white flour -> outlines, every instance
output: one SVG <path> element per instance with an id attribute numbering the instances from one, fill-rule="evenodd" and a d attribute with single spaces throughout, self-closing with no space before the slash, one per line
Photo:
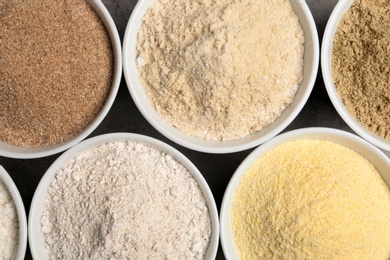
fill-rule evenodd
<path id="1" fill-rule="evenodd" d="M 174 160 L 171 156 L 139 143 L 127 142 L 116 142 L 103 145 L 81 155 L 70 161 L 58 172 L 49 189 L 41 221 L 44 234 L 46 248 L 51 259 L 203 259 L 209 243 L 211 234 L 211 222 L 205 199 L 196 181 L 184 166 Z"/>
<path id="2" fill-rule="evenodd" d="M 0 260 L 9 260 L 13 259 L 17 248 L 18 234 L 18 222 L 16 209 L 12 198 L 4 184 L 0 179 Z"/>

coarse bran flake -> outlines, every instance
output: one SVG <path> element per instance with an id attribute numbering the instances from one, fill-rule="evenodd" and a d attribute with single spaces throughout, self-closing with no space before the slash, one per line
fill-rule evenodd
<path id="1" fill-rule="evenodd" d="M 186 0 L 157 0 L 144 16 L 142 26 L 138 32 L 137 51 L 137 62 L 141 82 L 152 104 L 163 119 L 185 133 L 205 139 L 222 140 L 238 139 L 259 130 L 273 122 L 292 101 L 302 79 L 303 53 L 304 34 L 297 17 L 288 0 L 202 0 L 198 1 Z"/>
<path id="2" fill-rule="evenodd" d="M 33 147 L 48 146 L 61 143 L 75 136 L 91 123 L 102 107 L 110 90 L 113 71 L 113 54 L 110 39 L 102 22 L 90 5 L 85 0 L 60 0 L 56 1 L 25 0 L 21 1 L 0 1 L 0 140 L 9 144 L 24 147 Z"/>

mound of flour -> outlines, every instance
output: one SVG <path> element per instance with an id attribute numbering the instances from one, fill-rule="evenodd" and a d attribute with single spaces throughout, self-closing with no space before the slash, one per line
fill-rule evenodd
<path id="1" fill-rule="evenodd" d="M 141 82 L 149 99 L 161 117 L 184 133 L 204 139 L 219 140 L 234 140 L 260 130 L 278 118 L 288 105 L 292 103 L 303 77 L 304 34 L 297 17 L 288 0 L 157 0 L 144 16 L 142 25 L 138 33 L 137 48 L 137 63 Z"/>
<path id="2" fill-rule="evenodd" d="M 115 142 L 105 144 L 81 155 L 68 162 L 56 175 L 49 188 L 41 220 L 45 241 L 45 246 L 51 259 L 203 259 L 209 244 L 211 233 L 211 221 L 205 199 L 196 181 L 184 166 L 167 154 L 139 143 L 127 142 Z"/>

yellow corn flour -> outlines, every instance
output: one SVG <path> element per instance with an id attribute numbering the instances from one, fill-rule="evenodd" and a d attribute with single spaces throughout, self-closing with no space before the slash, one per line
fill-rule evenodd
<path id="1" fill-rule="evenodd" d="M 371 163 L 360 155 L 348 148 L 332 142 L 317 140 L 298 140 L 281 145 L 266 153 L 255 162 L 244 175 L 234 197 L 232 213 L 232 224 L 234 239 L 242 259 L 386 259 L 390 259 L 390 190 Z"/>

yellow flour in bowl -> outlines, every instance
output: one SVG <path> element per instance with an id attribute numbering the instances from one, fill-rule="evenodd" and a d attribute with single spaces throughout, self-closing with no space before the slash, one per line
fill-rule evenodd
<path id="1" fill-rule="evenodd" d="M 377 171 L 369 161 L 350 149 L 332 142 L 316 140 L 298 140 L 281 145 L 266 153 L 254 163 L 244 175 L 234 197 L 232 213 L 232 224 L 235 242 L 243 259 L 390 259 L 390 191 Z"/>

